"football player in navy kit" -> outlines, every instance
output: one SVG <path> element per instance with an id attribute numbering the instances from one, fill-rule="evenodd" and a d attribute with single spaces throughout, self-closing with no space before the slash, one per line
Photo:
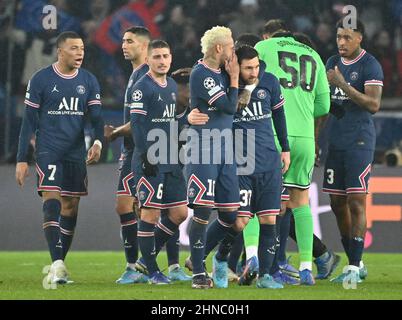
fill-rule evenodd
<path id="1" fill-rule="evenodd" d="M 192 265 L 193 265 L 193 280 L 192 287 L 197 289 L 208 288 L 212 287 L 212 281 L 207 276 L 203 261 L 205 258 L 207 231 L 210 216 L 213 208 L 218 208 L 218 220 L 208 228 L 208 237 L 212 237 L 217 240 L 222 238 L 235 221 L 239 204 L 238 181 L 236 174 L 236 164 L 225 161 L 226 153 L 233 154 L 232 128 L 233 120 L 237 107 L 239 67 L 234 51 L 234 43 L 230 29 L 218 26 L 205 32 L 201 40 L 202 51 L 205 56 L 196 63 L 190 76 L 190 109 L 199 109 L 209 121 L 202 125 L 190 126 L 186 147 L 191 153 L 191 161 L 185 164 L 185 173 L 187 180 L 189 205 L 194 209 L 194 213 L 189 234 Z M 217 132 L 225 138 L 216 143 L 210 132 Z M 219 159 L 215 159 L 217 154 L 221 154 Z M 200 155 L 203 161 L 199 161 Z M 205 158 L 211 160 L 206 162 Z M 193 162 L 193 157 L 197 159 Z M 223 65 L 226 72 L 222 69 Z"/>
<path id="2" fill-rule="evenodd" d="M 131 169 L 131 164 L 134 147 L 134 143 L 131 135 L 130 122 L 130 105 L 132 101 L 133 87 L 138 80 L 149 71 L 149 66 L 145 63 L 149 43 L 151 39 L 149 30 L 143 27 L 137 26 L 126 30 L 123 36 L 122 43 L 122 49 L 125 59 L 131 62 L 133 70 L 128 82 L 124 101 L 124 124 L 116 128 L 109 125 L 105 127 L 105 139 L 112 141 L 121 136 L 123 137 L 122 150 L 120 159 L 118 187 L 116 194 L 116 211 L 120 218 L 121 228 L 121 232 L 127 264 L 126 269 L 119 279 L 116 282 L 120 284 L 129 284 L 147 282 L 148 277 L 142 273 L 135 270 L 135 263 L 138 257 L 137 224 L 137 217 L 135 211 L 135 187 L 132 183 L 133 175 Z"/>
<path id="3" fill-rule="evenodd" d="M 383 71 L 378 61 L 361 47 L 364 34 L 364 25 L 356 19 L 356 27 L 344 26 L 343 21 L 337 23 L 337 42 L 339 54 L 328 59 L 327 66 L 327 74 L 331 89 L 331 115 L 329 119 L 330 130 L 329 139 L 329 150 L 325 167 L 323 191 L 330 194 L 331 206 L 336 216 L 343 246 L 348 257 L 349 262 L 343 273 L 332 281 L 341 283 L 347 281 L 361 282 L 367 275 L 367 271 L 362 262 L 362 258 L 366 228 L 366 198 L 372 163 L 374 155 L 376 135 L 372 115 L 379 111 L 381 99 L 383 82 Z"/>
<path id="4" fill-rule="evenodd" d="M 135 146 L 133 155 L 132 166 L 134 177 L 133 182 L 136 187 L 136 193 L 141 211 L 138 229 L 138 241 L 142 256 L 149 273 L 149 283 L 154 284 L 167 284 L 171 281 L 159 270 L 156 260 L 156 256 L 162 247 L 176 232 L 179 226 L 187 217 L 187 204 L 185 183 L 181 168 L 177 158 L 178 138 L 172 136 L 176 114 L 176 107 L 177 85 L 173 79 L 167 76 L 171 64 L 172 58 L 169 45 L 161 40 L 154 40 L 149 43 L 147 61 L 150 68 L 149 72 L 145 75 L 135 84 L 132 95 L 133 101 L 130 106 L 131 128 Z M 159 141 L 165 140 L 166 143 L 156 148 L 151 142 L 152 136 Z M 163 215 L 159 221 L 161 209 L 168 209 L 168 214 Z M 172 153 L 176 155 L 176 159 L 172 157 Z"/>
<path id="5" fill-rule="evenodd" d="M 87 176 L 86 165 L 97 162 L 100 158 L 103 136 L 103 122 L 101 112 L 100 90 L 98 82 L 94 75 L 84 69 L 80 68 L 84 57 L 84 44 L 80 36 L 73 32 L 62 32 L 57 39 L 57 62 L 35 73 L 28 84 L 25 100 L 26 107 L 20 134 L 17 158 L 16 181 L 22 187 L 28 174 L 27 153 L 29 141 L 34 133 L 36 137 L 36 169 L 38 176 L 38 193 L 42 197 L 44 218 L 43 228 L 48 245 L 52 261 L 47 279 L 49 283 L 64 284 L 68 282 L 68 275 L 64 261 L 71 244 L 77 219 L 80 197 L 87 194 Z M 88 151 L 85 159 L 86 151 L 84 131 L 84 126 L 89 118 L 94 131 L 94 143 Z"/>

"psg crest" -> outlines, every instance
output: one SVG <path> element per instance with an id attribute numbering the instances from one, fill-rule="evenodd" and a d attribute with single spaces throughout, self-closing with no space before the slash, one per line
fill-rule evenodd
<path id="1" fill-rule="evenodd" d="M 257 94 L 258 98 L 262 100 L 264 100 L 267 96 L 267 94 L 265 90 L 261 89 L 257 92 Z"/>
<path id="2" fill-rule="evenodd" d="M 79 94 L 85 94 L 85 90 L 86 91 L 84 86 L 82 85 L 78 85 L 76 89 Z"/>

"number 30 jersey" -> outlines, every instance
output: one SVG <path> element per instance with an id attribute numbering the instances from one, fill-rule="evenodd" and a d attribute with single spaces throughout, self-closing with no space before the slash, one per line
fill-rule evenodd
<path id="1" fill-rule="evenodd" d="M 329 112 L 328 106 L 315 104 L 316 97 L 322 95 L 327 95 L 328 101 L 330 91 L 327 79 L 325 67 L 318 53 L 308 46 L 297 41 L 291 36 L 284 36 L 282 37 L 275 37 L 265 40 L 259 42 L 255 47 L 259 54 L 260 59 L 266 63 L 266 71 L 275 75 L 278 79 L 282 88 L 282 92 L 286 102 L 285 111 L 288 134 L 290 136 L 296 136 L 314 138 L 314 116 L 323 115 Z"/>

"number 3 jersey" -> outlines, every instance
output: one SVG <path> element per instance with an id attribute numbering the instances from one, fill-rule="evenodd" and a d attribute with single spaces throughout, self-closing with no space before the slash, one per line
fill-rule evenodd
<path id="1" fill-rule="evenodd" d="M 350 100 L 348 96 L 339 88 L 331 86 L 331 100 L 342 107 L 344 107 L 345 113 L 339 120 L 331 115 L 329 122 L 330 131 L 329 138 L 329 145 L 331 149 L 338 150 L 358 149 L 374 150 L 376 138 L 375 129 L 371 113 Z M 363 50 L 353 61 L 346 61 L 338 55 L 332 56 L 327 63 L 327 69 L 334 69 L 336 65 L 345 79 L 345 81 L 358 91 L 364 93 L 366 86 L 383 86 L 383 72 L 380 64 L 372 55 Z"/>
<path id="2" fill-rule="evenodd" d="M 92 108 L 101 108 L 100 93 L 99 85 L 97 79 L 91 73 L 84 69 L 77 69 L 75 73 L 71 75 L 65 75 L 60 72 L 55 63 L 35 73 L 28 85 L 25 100 L 26 108 L 33 108 L 38 111 L 35 116 L 37 125 L 36 129 L 36 156 L 48 154 L 62 160 L 77 161 L 82 161 L 85 157 L 86 149 L 84 135 L 84 128 Z M 20 145 L 18 158 L 23 161 L 26 156 L 28 143 L 20 139 Z"/>
<path id="3" fill-rule="evenodd" d="M 266 71 L 275 75 L 279 80 L 286 103 L 285 113 L 288 133 L 289 136 L 296 136 L 314 138 L 314 116 L 328 114 L 327 106 L 315 104 L 316 97 L 320 95 L 328 95 L 329 100 L 329 85 L 327 80 L 325 67 L 318 53 L 311 48 L 297 41 L 292 36 L 284 36 L 282 37 L 275 37 L 265 40 L 259 42 L 255 47 L 258 52 L 260 57 L 266 64 Z"/>

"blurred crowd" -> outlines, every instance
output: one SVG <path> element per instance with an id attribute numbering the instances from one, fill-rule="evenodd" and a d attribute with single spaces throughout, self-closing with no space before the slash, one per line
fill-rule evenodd
<path id="1" fill-rule="evenodd" d="M 314 42 L 324 62 L 332 55 L 336 53 L 335 28 L 336 21 L 343 15 L 342 8 L 350 2 L 357 8 L 358 17 L 365 23 L 366 33 L 363 47 L 373 54 L 380 62 L 385 73 L 384 90 L 384 97 L 402 97 L 402 0 L 356 0 L 350 1 L 330 0 L 138 0 L 3 0 L 0 3 L 0 119 L 4 118 L 4 103 L 7 79 L 7 66 L 11 64 L 11 73 L 10 77 L 13 106 L 22 105 L 26 84 L 35 71 L 55 61 L 56 54 L 55 43 L 56 35 L 63 31 L 70 30 L 76 31 L 84 37 L 86 48 L 86 56 L 83 67 L 88 69 L 96 75 L 101 85 L 104 107 L 110 110 L 121 110 L 126 83 L 132 67 L 125 61 L 121 52 L 121 38 L 124 30 L 133 25 L 142 25 L 147 27 L 155 38 L 163 38 L 170 44 L 173 51 L 173 60 L 172 71 L 182 67 L 191 67 L 201 56 L 200 39 L 205 30 L 216 25 L 224 25 L 231 28 L 235 38 L 244 33 L 261 34 L 265 22 L 274 18 L 281 18 L 288 22 L 294 30 L 308 34 Z M 43 7 L 49 3 L 57 8 L 57 30 L 44 30 L 42 23 L 44 16 Z M 10 113 L 18 119 L 18 108 L 13 107 Z"/>

